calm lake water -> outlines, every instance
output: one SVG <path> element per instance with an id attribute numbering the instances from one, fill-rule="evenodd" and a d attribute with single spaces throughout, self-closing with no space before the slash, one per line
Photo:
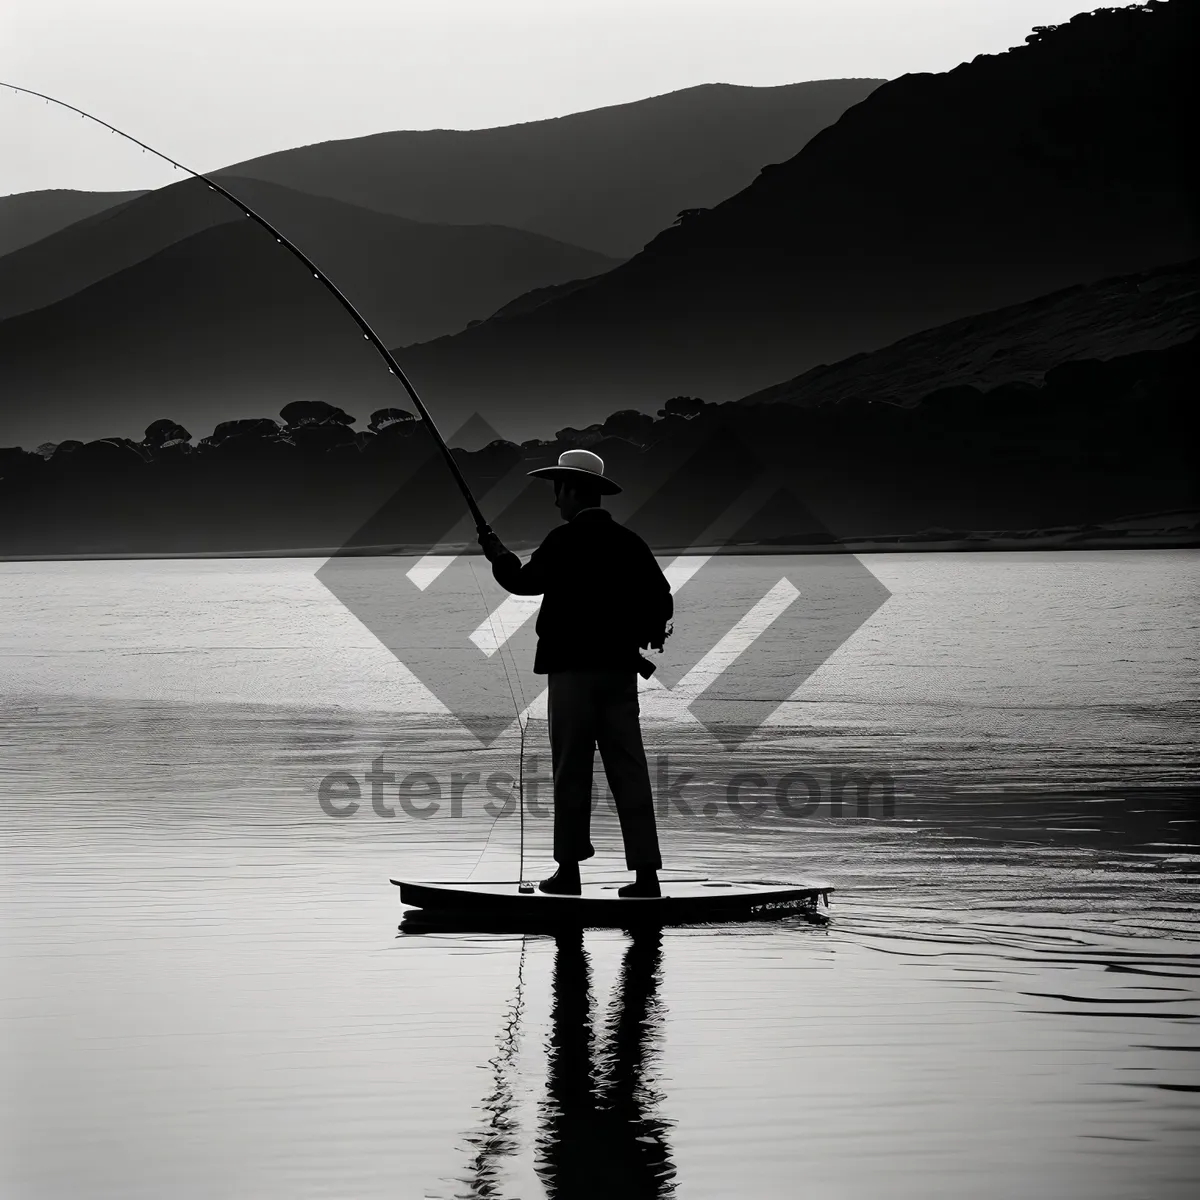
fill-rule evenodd
<path id="1" fill-rule="evenodd" d="M 1170 552 L 863 556 L 891 596 L 758 733 L 734 750 L 719 745 L 665 688 L 643 692 L 651 765 L 679 788 L 660 826 L 669 868 L 677 874 L 758 879 L 824 878 L 836 887 L 827 920 L 666 930 L 660 937 L 591 930 L 580 938 L 405 932 L 391 877 L 515 878 L 519 830 L 484 784 L 517 768 L 516 726 L 482 748 L 315 578 L 318 560 L 0 563 L 0 889 L 0 1196 L 17 1198 L 580 1197 L 1185 1197 L 1200 1181 L 1200 957 L 1196 755 L 1200 554 Z M 352 817 L 325 816 L 317 788 L 332 771 L 364 776 L 376 758 L 399 776 L 424 771 L 435 813 L 376 815 L 367 783 Z M 740 615 L 738 597 L 776 583 L 779 559 L 730 558 L 680 613 L 719 637 Z M 836 770 L 875 774 L 864 806 L 781 808 L 773 789 L 789 773 L 827 782 Z M 528 789 L 527 876 L 549 869 L 548 787 Z M 592 878 L 623 877 L 616 822 L 601 802 Z M 532 704 L 525 770 L 546 776 L 545 726 L 525 677 L 520 700 Z M 485 599 L 462 579 L 440 602 L 467 618 Z M 764 779 L 731 803 L 725 785 L 738 771 Z"/>

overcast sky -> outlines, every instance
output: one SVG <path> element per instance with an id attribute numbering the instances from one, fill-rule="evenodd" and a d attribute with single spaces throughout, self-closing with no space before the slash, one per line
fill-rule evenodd
<path id="1" fill-rule="evenodd" d="M 394 129 L 478 128 L 540 119 L 712 82 L 765 85 L 841 77 L 893 78 L 910 71 L 943 71 L 975 56 L 1019 44 L 1034 24 L 1058 23 L 1089 6 L 1073 0 L 410 0 L 0 0 L 0 79 L 59 97 L 104 118 L 201 171 L 291 146 Z M 41 103 L 0 89 L 0 195 L 49 187 L 116 190 L 161 186 L 173 172 L 100 128 Z"/>

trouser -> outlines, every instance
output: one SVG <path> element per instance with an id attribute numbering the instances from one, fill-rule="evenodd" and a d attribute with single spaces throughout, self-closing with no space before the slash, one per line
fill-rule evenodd
<path id="1" fill-rule="evenodd" d="M 620 821 L 628 869 L 661 868 L 651 784 L 640 728 L 637 687 L 635 671 L 578 670 L 549 673 L 548 707 L 554 789 L 554 859 L 560 863 L 576 863 L 595 854 L 590 838 L 594 755 L 598 747 Z"/>

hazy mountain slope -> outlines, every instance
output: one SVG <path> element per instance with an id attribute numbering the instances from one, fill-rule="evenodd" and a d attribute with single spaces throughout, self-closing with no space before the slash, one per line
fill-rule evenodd
<path id="1" fill-rule="evenodd" d="M 517 439 L 566 423 L 586 423 L 622 407 L 656 408 L 667 395 L 686 393 L 716 400 L 737 398 L 816 365 L 889 344 L 916 331 L 1080 283 L 1191 258 L 1198 253 L 1185 118 L 1191 86 L 1194 8 L 1176 1 L 1150 11 L 1122 10 L 1083 16 L 1012 52 L 978 58 L 945 74 L 906 76 L 879 88 L 789 160 L 764 171 L 752 185 L 722 204 L 664 233 L 628 263 L 559 299 L 406 352 L 413 374 L 456 419 L 488 396 L 487 416 Z"/>
<path id="2" fill-rule="evenodd" d="M 206 227 L 245 218 L 203 184 L 190 179 L 144 194 L 133 201 L 81 220 L 0 259 L 0 319 L 50 305 L 138 262 Z"/>
<path id="3" fill-rule="evenodd" d="M 789 157 L 879 85 L 880 80 L 829 80 L 765 88 L 713 84 L 558 118 L 484 130 L 397 131 L 291 149 L 231 166 L 228 172 L 272 181 L 315 194 L 327 195 L 413 219 L 467 224 L 500 223 L 623 257 L 630 256 L 685 208 L 715 205 L 748 184 L 763 164 Z"/>
<path id="4" fill-rule="evenodd" d="M 141 191 L 113 192 L 92 192 L 64 189 L 51 189 L 0 196 L 0 257 L 37 241 L 81 220 L 146 194 Z"/>
<path id="5" fill-rule="evenodd" d="M 985 390 L 1010 381 L 1041 385 L 1046 371 L 1066 361 L 1089 359 L 1105 360 L 1129 354 L 1160 350 L 1189 340 L 1200 331 L 1200 259 L 1159 269 L 1067 289 L 1021 304 L 972 316 L 916 334 L 879 350 L 813 369 L 800 376 L 745 397 L 743 404 L 784 402 L 807 406 L 854 400 L 869 400 L 908 405 L 939 389 L 967 386 Z"/>
<path id="6" fill-rule="evenodd" d="M 521 292 L 608 270 L 616 260 L 519 230 L 490 226 L 425 225 L 255 180 L 230 180 L 227 186 L 296 243 L 333 278 L 385 337 L 403 343 L 461 329 L 471 320 L 483 318 Z M 145 196 L 113 213 L 82 222 L 17 252 L 0 262 L 0 318 L 45 307 L 204 229 L 221 224 L 246 222 L 241 212 L 201 182 L 188 180 Z M 247 266 L 236 258 L 213 266 L 239 278 Z M 286 301 L 269 319 L 286 320 Z M 256 236 L 273 245 L 268 234 L 254 225 Z"/>
<path id="7" fill-rule="evenodd" d="M 326 399 L 359 413 L 403 401 L 402 391 L 350 318 L 294 258 L 246 219 L 204 230 L 49 307 L 0 322 L 0 445 L 140 434 L 150 422 L 167 414 L 205 432 L 222 420 L 275 414 L 291 399 Z"/>

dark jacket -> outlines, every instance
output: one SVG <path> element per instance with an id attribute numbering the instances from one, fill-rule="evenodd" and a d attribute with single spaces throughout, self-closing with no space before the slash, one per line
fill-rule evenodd
<path id="1" fill-rule="evenodd" d="M 670 587 L 650 548 L 639 536 L 615 521 L 605 509 L 585 509 L 550 533 L 524 566 L 511 552 L 493 563 L 493 578 L 509 592 L 522 595 L 545 595 L 536 624 L 538 641 L 534 673 L 601 668 L 637 670 L 647 665 L 638 648 L 661 644 L 664 627 L 674 611 Z"/>

